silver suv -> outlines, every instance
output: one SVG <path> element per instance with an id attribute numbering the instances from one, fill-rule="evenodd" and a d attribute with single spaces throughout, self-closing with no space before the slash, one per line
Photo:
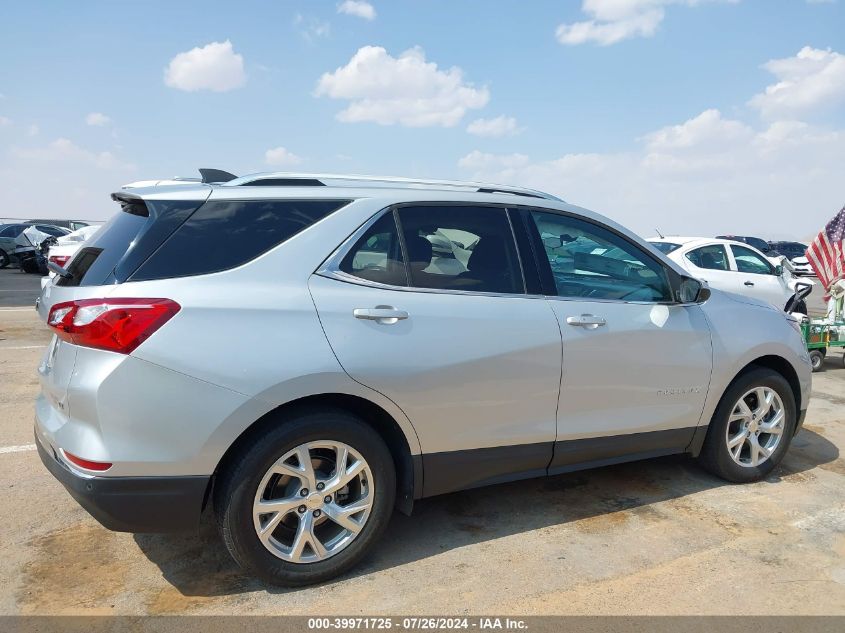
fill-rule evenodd
<path id="1" fill-rule="evenodd" d="M 213 511 L 228 551 L 245 570 L 269 582 L 291 586 L 321 581 L 348 570 L 380 539 L 394 509 L 410 514 L 414 500 L 462 489 L 675 453 L 697 456 L 706 469 L 732 482 L 764 478 L 782 459 L 809 406 L 811 371 L 795 319 L 753 299 L 710 290 L 635 234 L 600 216 L 537 191 L 484 184 L 295 174 L 260 174 L 217 183 L 125 190 L 112 195 L 122 208 L 43 290 L 38 309 L 55 334 L 39 368 L 42 391 L 37 401 L 36 438 L 42 461 L 84 508 L 109 529 L 138 532 L 195 529 L 205 508 Z"/>

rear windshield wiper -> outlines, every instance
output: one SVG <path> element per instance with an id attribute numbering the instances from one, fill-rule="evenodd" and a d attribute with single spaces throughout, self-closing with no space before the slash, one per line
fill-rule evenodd
<path id="1" fill-rule="evenodd" d="M 63 267 L 52 261 L 48 261 L 47 264 L 48 269 L 55 273 L 62 278 L 67 279 L 72 279 L 74 278 L 73 274 Z"/>

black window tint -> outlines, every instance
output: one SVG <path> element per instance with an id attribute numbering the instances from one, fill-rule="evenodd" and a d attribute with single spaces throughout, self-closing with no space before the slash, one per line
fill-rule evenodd
<path id="1" fill-rule="evenodd" d="M 252 200 L 248 201 L 217 201 L 207 202 L 194 212 L 129 279 L 135 281 L 204 274 L 230 269 L 252 260 L 345 205 L 348 201 L 326 200 Z"/>
<path id="2" fill-rule="evenodd" d="M 686 258 L 696 266 L 703 269 L 728 271 L 729 269 L 727 254 L 724 247 L 720 245 L 710 245 L 695 249 L 686 254 Z"/>
<path id="3" fill-rule="evenodd" d="M 121 211 L 112 216 L 90 243 L 71 260 L 67 270 L 72 276 L 68 278 L 59 277 L 55 284 L 61 286 L 87 286 L 103 284 L 111 274 L 115 266 L 125 254 L 148 220 L 148 218 Z"/>
<path id="4" fill-rule="evenodd" d="M 371 281 L 389 285 L 406 286 L 407 280 L 400 242 L 393 213 L 389 211 L 372 225 L 345 256 L 340 265 L 340 270 L 354 276 Z"/>
<path id="5" fill-rule="evenodd" d="M 664 267 L 638 247 L 610 230 L 576 218 L 547 212 L 532 211 L 531 215 L 534 221 L 553 276 L 558 296 L 575 297 L 590 299 L 614 299 L 630 301 L 671 301 L 671 291 Z"/>
<path id="6" fill-rule="evenodd" d="M 415 287 L 499 293 L 525 293 L 512 231 L 504 209 L 469 206 L 414 206 L 400 209 L 398 213 L 406 250 L 411 285 Z"/>
<path id="7" fill-rule="evenodd" d="M 18 235 L 19 231 L 18 227 L 15 225 L 11 225 L 4 228 L 0 232 L 0 237 L 15 237 Z"/>

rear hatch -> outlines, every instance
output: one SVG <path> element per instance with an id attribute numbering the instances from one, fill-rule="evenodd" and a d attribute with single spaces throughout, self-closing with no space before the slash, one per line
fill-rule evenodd
<path id="1" fill-rule="evenodd" d="M 121 192 L 111 195 L 121 208 L 73 258 L 68 265 L 69 278 L 56 277 L 42 289 L 37 305 L 39 315 L 45 322 L 52 306 L 57 303 L 74 300 L 107 296 L 114 286 L 125 281 L 207 199 L 212 189 L 206 186 L 188 190 L 178 187 L 178 199 L 165 199 L 170 188 L 156 188 L 154 194 L 143 199 L 136 193 Z"/>
<path id="2" fill-rule="evenodd" d="M 73 258 L 66 268 L 71 277 L 55 276 L 43 286 L 37 305 L 38 314 L 45 322 L 53 305 L 64 302 L 106 297 L 121 283 L 127 279 L 210 195 L 211 187 L 198 187 L 188 192 L 181 187 L 178 196 L 179 200 L 167 200 L 162 197 L 168 195 L 160 188 L 147 200 L 136 195 L 122 192 L 113 195 L 113 199 L 120 203 L 120 211 L 114 214 L 96 235 Z M 43 396 L 51 406 L 52 414 L 58 416 L 55 423 L 59 425 L 68 413 L 68 390 L 75 366 L 78 350 L 77 346 L 54 335 L 39 367 Z"/>

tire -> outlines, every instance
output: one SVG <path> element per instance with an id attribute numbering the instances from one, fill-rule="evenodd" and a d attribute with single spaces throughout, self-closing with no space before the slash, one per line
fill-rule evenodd
<path id="1" fill-rule="evenodd" d="M 814 350 L 810 350 L 809 355 L 811 363 L 812 371 L 815 372 L 819 371 L 823 368 L 823 364 L 825 355 L 822 351 L 817 349 L 812 349 Z"/>
<path id="2" fill-rule="evenodd" d="M 726 390 L 711 420 L 699 459 L 704 468 L 715 475 L 730 482 L 741 483 L 757 481 L 767 476 L 781 461 L 789 446 L 796 427 L 797 419 L 795 399 L 791 387 L 782 375 L 768 368 L 756 367 L 739 376 Z M 759 410 L 749 404 L 758 400 L 753 391 L 760 389 L 767 394 L 772 392 L 777 395 L 770 410 L 771 418 L 767 413 L 755 421 L 749 417 L 746 422 L 736 419 L 736 415 L 743 415 L 739 402 L 741 397 L 752 414 Z M 748 462 L 743 465 L 737 462 L 728 446 L 729 438 L 740 438 L 743 423 L 749 426 L 749 435 L 739 443 L 739 460 Z M 779 434 L 767 434 L 762 430 L 768 426 L 767 419 L 774 420 L 774 407 L 778 403 L 783 413 Z M 771 446 L 770 454 L 764 458 L 762 453 L 756 453 L 758 463 L 754 465 L 753 456 L 754 450 L 751 437 L 755 437 L 758 445 L 769 443 L 776 437 L 780 438 Z"/>
<path id="3" fill-rule="evenodd" d="M 396 491 L 396 478 L 392 456 L 381 437 L 360 419 L 342 410 L 308 407 L 278 417 L 265 432 L 256 434 L 227 461 L 229 465 L 220 475 L 214 489 L 214 508 L 222 538 L 232 557 L 248 573 L 270 584 L 292 587 L 322 582 L 346 572 L 362 559 L 384 531 L 392 514 Z M 364 463 L 362 473 L 345 487 L 352 498 L 354 489 L 361 498 L 358 503 L 370 501 L 369 514 L 363 511 L 357 517 L 363 526 L 355 533 L 328 518 L 343 507 L 339 491 L 332 503 L 320 505 L 335 475 L 334 464 L 340 460 L 340 448 L 335 452 L 333 461 L 324 441 L 348 447 L 350 459 L 361 457 Z M 310 490 L 297 508 L 284 510 L 280 519 L 274 514 L 254 514 L 254 505 L 264 500 L 268 490 L 275 491 L 281 487 L 285 492 L 270 495 L 271 499 L 293 503 L 297 490 L 308 479 L 270 473 L 271 467 L 289 472 L 303 467 L 295 452 L 282 463 L 280 459 L 304 446 L 312 460 L 315 477 L 310 480 L 320 492 Z M 308 540 L 308 534 L 316 538 L 319 531 L 331 533 L 335 528 L 353 535 L 345 546 L 342 537 L 335 545 L 338 549 L 324 555 L 332 539 L 314 541 Z M 259 538 L 258 531 L 275 522 L 265 543 Z M 294 553 L 300 531 L 305 534 L 299 555 Z M 360 467 L 356 458 L 348 468 Z M 300 562 L 284 559 L 298 557 Z M 345 507 L 352 508 L 355 502 L 351 502 Z M 310 532 L 303 525 L 314 527 Z"/>
<path id="4" fill-rule="evenodd" d="M 2 249 L 0 249 L 0 269 L 6 268 L 9 265 L 10 261 L 9 255 Z"/>

